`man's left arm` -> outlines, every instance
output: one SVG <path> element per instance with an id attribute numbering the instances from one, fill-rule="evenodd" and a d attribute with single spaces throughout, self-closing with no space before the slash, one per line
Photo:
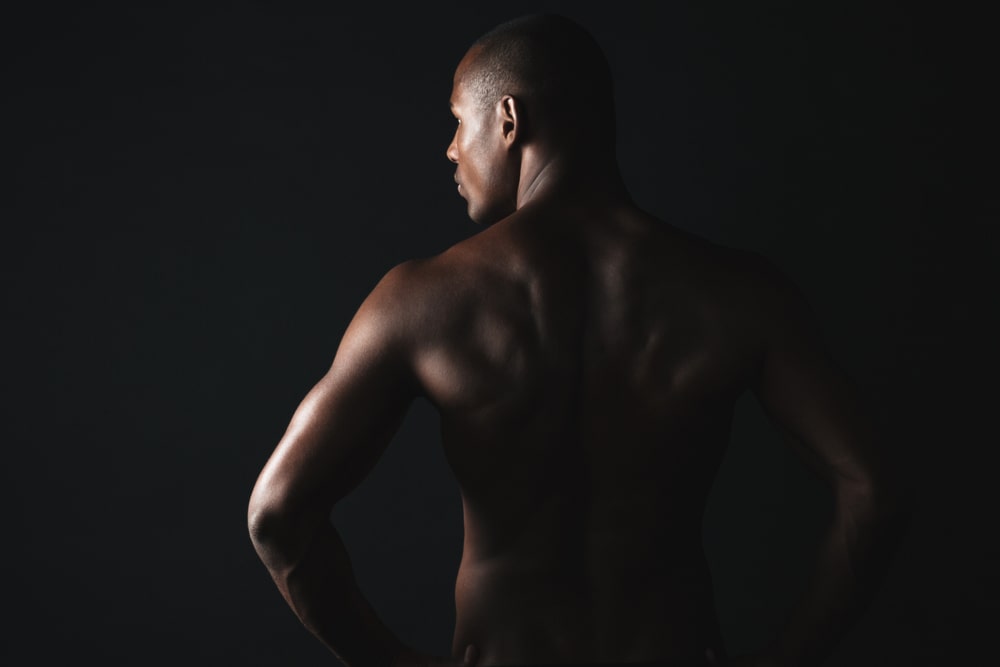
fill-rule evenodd
<path id="1" fill-rule="evenodd" d="M 389 272 L 366 299 L 345 332 L 329 371 L 313 388 L 298 407 L 286 431 L 258 477 L 249 502 L 248 523 L 253 545 L 285 600 L 305 626 L 349 667 L 388 667 L 413 654 L 379 618 L 358 587 L 346 549 L 329 519 L 333 506 L 364 479 L 386 448 L 420 389 L 411 371 L 407 304 L 402 300 L 405 266 Z"/>

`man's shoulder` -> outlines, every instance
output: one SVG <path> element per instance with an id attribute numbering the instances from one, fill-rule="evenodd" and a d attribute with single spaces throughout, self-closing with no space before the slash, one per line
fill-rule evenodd
<path id="1" fill-rule="evenodd" d="M 725 254 L 730 273 L 731 293 L 738 308 L 742 313 L 765 338 L 781 337 L 791 330 L 812 324 L 813 314 L 805 294 L 789 274 L 773 259 L 754 251 L 729 249 Z"/>
<path id="2" fill-rule="evenodd" d="M 758 294 L 763 298 L 773 299 L 796 288 L 788 276 L 774 260 L 759 252 L 743 249 L 728 248 L 724 254 L 726 262 L 735 278 L 747 289 Z"/>
<path id="3" fill-rule="evenodd" d="M 704 304 L 714 304 L 729 313 L 742 326 L 767 331 L 785 326 L 792 320 L 799 320 L 809 316 L 809 308 L 804 294 L 796 283 L 777 261 L 761 252 L 721 243 L 685 232 L 677 239 L 681 242 L 664 244 L 671 248 L 664 253 L 663 274 L 681 278 L 685 287 L 700 295 Z M 674 262 L 682 268 L 674 268 Z"/>
<path id="4" fill-rule="evenodd" d="M 776 295 L 794 288 L 790 280 L 774 261 L 760 252 L 718 242 L 696 234 L 671 228 L 670 238 L 661 243 L 663 265 L 667 271 L 673 262 L 690 269 L 690 279 L 697 280 L 700 275 L 704 280 L 730 288 L 743 298 L 753 297 L 772 298 Z"/>
<path id="5" fill-rule="evenodd" d="M 397 264 L 387 271 L 378 283 L 373 293 L 378 292 L 395 301 L 417 305 L 428 299 L 433 300 L 446 299 L 457 294 L 468 282 L 476 271 L 476 262 L 463 244 L 457 244 L 445 251 L 435 255 L 405 260 Z"/>
<path id="6" fill-rule="evenodd" d="M 396 264 L 385 273 L 374 287 L 364 303 L 387 316 L 396 313 L 404 314 L 439 295 L 431 293 L 438 291 L 440 281 L 436 279 L 435 263 L 432 258 L 414 258 Z"/>
<path id="7" fill-rule="evenodd" d="M 472 285 L 477 281 L 475 263 L 450 250 L 433 256 L 410 259 L 397 264 L 387 271 L 372 290 L 365 302 L 363 309 L 367 310 L 385 326 L 398 326 L 411 330 L 439 325 L 447 313 L 454 313 L 462 303 L 469 300 Z"/>

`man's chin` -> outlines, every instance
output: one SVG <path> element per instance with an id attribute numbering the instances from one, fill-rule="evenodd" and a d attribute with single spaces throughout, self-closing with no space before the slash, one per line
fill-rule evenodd
<path id="1" fill-rule="evenodd" d="M 470 204 L 467 209 L 469 218 L 476 224 L 480 226 L 487 227 L 499 222 L 513 213 L 515 209 L 506 207 L 497 207 L 489 209 L 476 209 Z"/>

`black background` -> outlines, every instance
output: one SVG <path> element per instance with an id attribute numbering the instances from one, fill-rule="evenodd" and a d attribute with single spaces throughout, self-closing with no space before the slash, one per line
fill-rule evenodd
<path id="1" fill-rule="evenodd" d="M 42 4 L 4 16 L 3 92 L 5 185 L 2 205 L 5 363 L 3 664 L 77 662 L 130 665 L 335 665 L 335 660 L 288 611 L 250 545 L 245 526 L 246 501 L 255 478 L 303 395 L 326 369 L 353 311 L 385 270 L 406 258 L 431 255 L 478 231 L 467 219 L 444 154 L 454 126 L 447 107 L 453 68 L 473 39 L 500 21 L 531 11 L 556 11 L 578 18 L 604 45 L 617 80 L 622 170 L 637 203 L 672 223 L 721 243 L 763 253 L 807 293 L 831 346 L 875 411 L 891 454 L 919 491 L 913 527 L 879 597 L 830 665 L 956 665 L 984 657 L 998 617 L 995 475 L 987 461 L 998 440 L 989 430 L 995 413 L 996 243 L 995 109 L 988 104 L 997 66 L 986 16 L 890 3 L 779 3 L 768 1 L 709 8 L 706 3 L 421 3 L 410 6 L 262 3 L 79 6 Z M 438 446 L 435 414 L 418 403 L 373 475 L 334 512 L 365 591 L 391 628 L 420 649 L 445 653 L 454 616 L 451 588 L 462 542 L 458 496 Z M 751 398 L 740 405 L 732 444 L 706 513 L 705 544 L 715 576 L 720 614 L 730 651 L 757 647 L 777 628 L 806 569 L 830 505 L 819 482 L 788 453 Z"/>

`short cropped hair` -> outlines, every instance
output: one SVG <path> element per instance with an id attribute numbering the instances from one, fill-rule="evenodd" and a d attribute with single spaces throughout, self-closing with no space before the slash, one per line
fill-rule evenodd
<path id="1" fill-rule="evenodd" d="M 590 133 L 601 135 L 613 143 L 615 134 L 614 91 L 610 66 L 600 46 L 589 32 L 571 19 L 559 15 L 539 14 L 521 17 L 499 25 L 482 36 L 470 48 L 472 63 L 462 78 L 481 108 L 491 108 L 506 94 L 519 97 L 534 110 L 561 124 L 581 125 L 585 123 Z"/>

